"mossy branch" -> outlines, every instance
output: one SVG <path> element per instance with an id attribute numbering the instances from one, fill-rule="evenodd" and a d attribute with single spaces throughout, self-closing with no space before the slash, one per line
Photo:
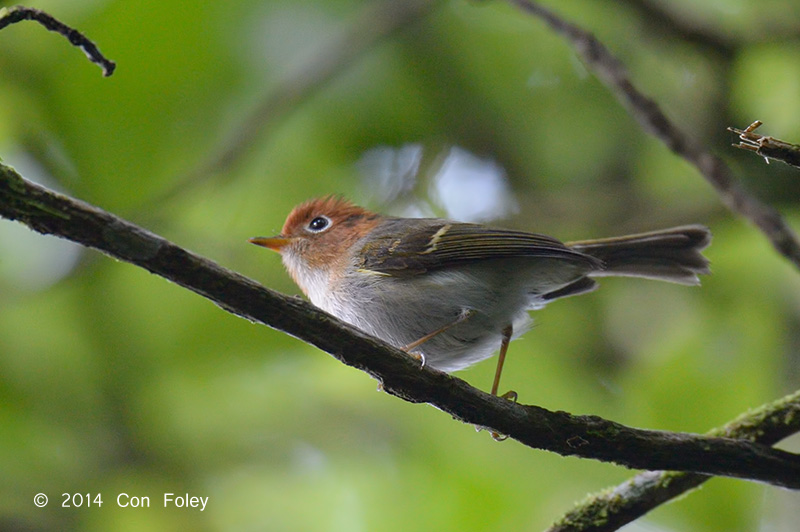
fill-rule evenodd
<path id="1" fill-rule="evenodd" d="M 320 348 L 346 364 L 366 372 L 379 381 L 385 391 L 413 403 L 428 403 L 466 423 L 489 428 L 533 448 L 615 463 L 631 468 L 653 470 L 676 470 L 754 480 L 800 490 L 800 456 L 747 440 L 637 429 L 594 416 L 580 416 L 562 412 L 552 412 L 540 407 L 517 404 L 481 391 L 455 377 L 420 365 L 405 353 L 363 333 L 304 301 L 277 293 L 101 209 L 57 193 L 25 180 L 10 167 L 0 164 L 0 216 L 21 222 L 41 233 L 55 235 L 101 251 L 110 256 L 131 263 L 198 293 L 231 313 L 285 332 Z"/>
<path id="2" fill-rule="evenodd" d="M 607 532 L 616 530 L 642 516 L 652 509 L 681 495 L 701 485 L 712 477 L 690 473 L 670 471 L 648 471 L 638 475 L 617 486 L 589 496 L 545 532 Z M 800 391 L 746 413 L 722 427 L 709 431 L 708 436 L 739 438 L 770 445 L 800 431 Z"/>

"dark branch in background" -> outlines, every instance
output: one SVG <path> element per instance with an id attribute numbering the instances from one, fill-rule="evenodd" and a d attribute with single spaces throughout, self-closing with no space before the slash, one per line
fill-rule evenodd
<path id="1" fill-rule="evenodd" d="M 420 19 L 438 4 L 438 0 L 382 0 L 365 6 L 348 27 L 311 61 L 299 67 L 268 93 L 237 129 L 227 143 L 212 159 L 188 174 L 178 179 L 164 194 L 161 199 L 169 199 L 226 171 L 231 171 L 235 164 L 241 161 L 248 150 L 275 127 L 292 111 L 312 96 L 329 81 L 370 50 L 379 42 L 404 27 Z"/>
<path id="2" fill-rule="evenodd" d="M 750 26 L 750 30 L 746 32 L 729 30 L 721 20 L 710 15 L 703 16 L 696 12 L 692 13 L 693 7 L 684 7 L 677 3 L 660 0 L 624 0 L 625 3 L 636 8 L 651 22 L 660 25 L 665 25 L 685 42 L 713 49 L 719 53 L 732 58 L 742 45 L 771 42 L 777 39 L 794 40 L 800 36 L 800 26 L 795 18 L 785 17 L 776 24 L 774 18 L 769 18 L 769 10 L 763 10 L 765 17 Z"/>
<path id="3" fill-rule="evenodd" d="M 685 43 L 711 51 L 728 60 L 733 59 L 743 45 L 768 42 L 772 42 L 777 39 L 794 40 L 800 36 L 800 24 L 788 17 L 784 17 L 783 24 L 771 24 L 767 28 L 767 16 L 761 24 L 751 24 L 751 29 L 747 32 L 729 30 L 719 19 L 696 12 L 692 6 L 660 0 L 622 0 L 622 3 L 629 6 L 637 11 L 640 19 L 650 31 L 669 34 Z"/>
<path id="4" fill-rule="evenodd" d="M 757 120 L 743 130 L 731 127 L 727 129 L 738 134 L 741 142 L 733 145 L 739 148 L 754 152 L 764 158 L 768 164 L 770 159 L 781 160 L 788 165 L 800 168 L 800 145 L 793 144 L 768 136 L 763 136 L 753 132 L 763 124 Z"/>
<path id="5" fill-rule="evenodd" d="M 765 234 L 778 252 L 800 269 L 800 244 L 794 232 L 777 211 L 750 194 L 734 177 L 732 172 L 725 163 L 680 129 L 662 112 L 657 103 L 645 95 L 633 85 L 620 61 L 591 33 L 563 19 L 531 0 L 508 0 L 526 12 L 541 18 L 552 30 L 566 38 L 586 64 L 626 107 L 642 128 L 660 140 L 675 153 L 696 167 L 700 173 L 714 188 L 724 204 L 733 212 L 749 220 Z"/>
<path id="6" fill-rule="evenodd" d="M 37 9 L 20 6 L 0 9 L 0 30 L 11 24 L 27 20 L 32 20 L 38 22 L 48 30 L 58 33 L 68 39 L 71 44 L 81 49 L 91 61 L 101 67 L 103 71 L 103 75 L 107 77 L 112 75 L 116 67 L 116 63 L 108 59 L 100 52 L 96 45 L 79 31 L 68 26 L 46 13 Z"/>
<path id="7" fill-rule="evenodd" d="M 207 297 L 232 313 L 281 329 L 327 351 L 346 364 L 364 370 L 383 383 L 384 390 L 412 402 L 428 402 L 463 421 L 496 429 L 530 446 L 645 469 L 681 469 L 692 473 L 651 471 L 638 475 L 609 493 L 594 497 L 561 520 L 552 530 L 614 530 L 660 504 L 704 482 L 714 474 L 759 480 L 800 489 L 798 456 L 765 447 L 800 429 L 800 393 L 768 405 L 710 434 L 737 440 L 633 429 L 592 416 L 575 416 L 531 406 L 515 405 L 479 391 L 451 376 L 419 367 L 404 354 L 366 336 L 302 301 L 276 294 L 108 213 L 26 182 L 9 168 L 0 165 L 0 215 L 20 220 L 39 231 L 65 237 L 143 267 Z M 553 29 L 566 37 L 603 82 L 609 85 L 642 126 L 698 168 L 732 210 L 752 220 L 768 237 L 779 251 L 797 265 L 800 254 L 796 238 L 777 213 L 745 192 L 720 160 L 695 145 L 666 118 L 654 102 L 639 92 L 630 82 L 621 64 L 590 33 L 562 20 L 529 0 L 510 0 L 545 20 Z M 419 0 L 399 5 L 391 1 L 367 10 L 341 39 L 340 47 L 289 80 L 264 101 L 218 158 L 183 181 L 181 188 L 230 167 L 262 133 L 385 35 L 423 15 L 435 0 Z M 35 20 L 67 37 L 110 75 L 115 68 L 86 37 L 39 10 L 19 7 L 0 10 L 0 28 L 22 20 Z M 752 126 L 739 134 L 746 143 L 775 138 L 755 136 Z M 375 31 L 364 34 L 364 24 Z M 761 144 L 749 148 L 758 153 Z"/>
<path id="8" fill-rule="evenodd" d="M 301 300 L 276 293 L 118 217 L 25 180 L 9 167 L 0 164 L 0 216 L 22 222 L 38 232 L 56 235 L 99 250 L 113 257 L 139 266 L 206 297 L 227 311 L 288 333 L 322 349 L 346 364 L 367 372 L 379 381 L 387 392 L 413 403 L 429 403 L 466 423 L 490 428 L 533 448 L 616 463 L 630 468 L 656 470 L 678 470 L 755 480 L 800 490 L 800 456 L 743 440 L 635 429 L 594 416 L 579 416 L 514 403 L 478 390 L 458 378 L 424 367 L 406 354 L 361 332 Z"/>
<path id="9" fill-rule="evenodd" d="M 658 471 L 650 471 L 640 474 L 612 489 L 590 496 L 545 532 L 606 532 L 616 530 L 642 516 L 652 509 L 700 485 L 712 477 L 690 473 Z M 727 425 L 709 432 L 709 436 L 740 438 L 771 445 L 800 430 L 800 391 L 741 416 Z"/>
<path id="10" fill-rule="evenodd" d="M 623 0 L 623 3 L 628 5 L 637 10 L 640 18 L 650 29 L 660 32 L 666 31 L 685 42 L 709 49 L 726 58 L 732 58 L 737 50 L 737 44 L 731 36 L 710 23 L 681 14 L 681 7 L 677 7 L 650 0 Z"/>
<path id="11" fill-rule="evenodd" d="M 666 144 L 672 151 L 694 165 L 708 182 L 714 187 L 724 204 L 733 212 L 749 220 L 765 234 L 777 251 L 790 260 L 796 267 L 800 268 L 800 245 L 795 234 L 779 213 L 750 194 L 735 180 L 731 171 L 723 161 L 708 151 L 673 124 L 660 109 L 657 103 L 640 92 L 632 83 L 619 60 L 591 33 L 559 17 L 531 0 L 508 0 L 523 10 L 540 18 L 552 29 L 567 39 L 576 52 L 604 84 L 612 91 L 644 129 Z M 638 476 L 607 494 L 592 498 L 569 514 L 552 530 L 612 530 L 643 515 L 657 506 L 702 483 L 707 477 L 692 475 L 679 475 L 677 481 L 674 473 L 655 473 L 649 472 Z M 596 516 L 597 526 L 586 525 L 592 520 L 581 521 L 581 527 L 571 525 L 577 522 L 572 518 L 583 512 Z"/>

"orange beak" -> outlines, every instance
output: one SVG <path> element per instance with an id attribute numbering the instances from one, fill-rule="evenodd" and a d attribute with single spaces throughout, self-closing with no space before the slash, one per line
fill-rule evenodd
<path id="1" fill-rule="evenodd" d="M 248 241 L 253 244 L 268 248 L 272 250 L 280 252 L 282 248 L 289 244 L 292 239 L 281 236 L 276 236 L 274 237 L 258 237 L 250 238 Z"/>

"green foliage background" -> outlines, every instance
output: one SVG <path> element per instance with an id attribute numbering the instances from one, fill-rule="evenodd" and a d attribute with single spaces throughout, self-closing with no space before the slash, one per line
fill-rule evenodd
<path id="1" fill-rule="evenodd" d="M 446 213 L 446 199 L 430 191 L 436 164 L 452 145 L 503 168 L 518 209 L 495 223 L 551 234 L 565 240 L 598 237 L 695 222 L 711 226 L 713 273 L 698 289 L 634 280 L 607 280 L 597 293 L 556 303 L 535 315 L 537 326 L 512 346 L 503 386 L 517 390 L 522 401 L 655 429 L 704 432 L 745 410 L 796 389 L 800 380 L 800 276 L 751 226 L 727 212 L 697 172 L 640 129 L 606 89 L 581 65 L 568 45 L 538 22 L 502 2 L 442 1 L 429 15 L 372 48 L 277 122 L 233 169 L 164 197 L 180 179 L 213 157 L 257 103 L 290 73 L 332 48 L 335 36 L 366 4 L 352 0 L 180 2 L 48 0 L 35 5 L 88 34 L 119 67 L 108 80 L 63 39 L 30 22 L 0 31 L 0 156 L 24 175 L 113 212 L 282 292 L 298 293 L 275 256 L 246 243 L 248 236 L 277 233 L 292 205 L 311 197 L 338 192 L 381 211 Z M 541 530 L 586 494 L 626 479 L 633 473 L 615 466 L 532 451 L 511 441 L 501 444 L 427 406 L 407 404 L 377 391 L 375 381 L 291 337 L 246 322 L 142 270 L 0 220 L 0 530 L 286 530 Z M 572 0 L 551 3 L 564 16 L 592 30 L 623 60 L 636 83 L 693 137 L 725 158 L 751 190 L 776 206 L 798 226 L 798 171 L 733 149 L 725 127 L 764 120 L 764 134 L 800 142 L 800 6 L 791 0 L 683 1 L 657 3 L 716 39 L 689 39 L 633 1 Z M 656 511 L 629 530 L 796 531 L 800 497 L 792 493 L 739 481 L 715 479 L 698 492 Z M 365 177 L 358 163 L 370 149 L 422 146 L 422 177 L 400 201 L 380 201 L 380 187 Z M 164 492 L 210 497 L 206 511 L 162 507 Z M 103 507 L 62 509 L 62 493 L 103 494 Z M 494 367 L 488 361 L 459 375 L 479 387 L 488 389 Z M 117 508 L 118 493 L 151 497 L 150 509 Z M 32 504 L 38 491 L 51 497 L 44 510 Z M 796 438 L 784 447 L 799 450 Z"/>

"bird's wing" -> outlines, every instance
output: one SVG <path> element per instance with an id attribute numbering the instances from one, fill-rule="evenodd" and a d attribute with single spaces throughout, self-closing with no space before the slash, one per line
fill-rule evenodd
<path id="1" fill-rule="evenodd" d="M 453 222 L 435 219 L 389 219 L 373 233 L 361 249 L 359 269 L 396 276 L 413 275 L 448 267 L 492 259 L 511 258 L 542 258 L 559 259 L 578 265 L 583 265 L 587 270 L 602 268 L 602 263 L 597 259 L 568 247 L 556 239 L 544 235 L 494 228 L 476 224 Z"/>

